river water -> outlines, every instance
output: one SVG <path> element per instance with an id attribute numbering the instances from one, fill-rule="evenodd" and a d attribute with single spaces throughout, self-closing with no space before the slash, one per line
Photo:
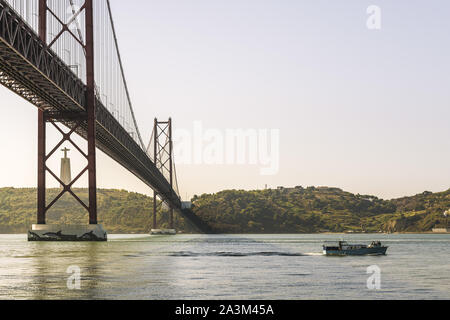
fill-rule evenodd
<path id="1" fill-rule="evenodd" d="M 234 299 L 280 299 L 284 300 L 311 299 L 450 299 L 450 235 L 370 235 L 180 235 L 174 236 L 110 235 L 107 243 L 28 243 L 25 235 L 0 235 L 0 299 L 195 299 L 229 300 Z M 369 243 L 373 240 L 379 240 L 389 245 L 388 256 L 340 257 L 328 257 L 321 255 L 323 240 L 340 240 Z M 373 275 L 366 272 L 369 266 L 377 266 L 380 271 L 380 289 L 368 289 L 367 280 Z M 80 270 L 80 289 L 76 289 L 76 274 L 66 272 Z"/>

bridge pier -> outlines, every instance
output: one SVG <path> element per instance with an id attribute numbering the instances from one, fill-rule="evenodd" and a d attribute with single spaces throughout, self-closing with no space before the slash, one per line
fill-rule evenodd
<path id="1" fill-rule="evenodd" d="M 92 164 L 88 149 L 88 155 L 73 141 L 71 137 L 82 125 L 86 123 L 86 117 L 85 113 L 52 113 L 39 111 L 38 145 L 38 199 L 37 224 L 32 227 L 28 234 L 29 241 L 70 241 L 68 239 L 83 241 L 106 241 L 107 235 L 102 226 L 97 224 L 96 188 L 95 173 L 96 169 L 95 160 Z M 66 192 L 72 195 L 89 214 L 89 225 L 84 226 L 74 225 L 62 226 L 46 225 L 46 214 Z M 62 177 L 58 177 L 46 164 L 47 160 L 66 142 L 70 143 L 88 160 L 88 164 L 71 182 L 63 181 Z M 89 175 L 89 206 L 84 203 L 72 190 L 73 185 L 88 171 L 93 170 L 93 177 Z M 46 128 L 47 122 L 51 124 L 62 134 L 62 138 L 58 144 L 47 154 L 45 148 Z M 58 181 L 62 188 L 61 192 L 48 204 L 46 204 L 46 183 L 45 174 L 48 172 L 55 180 Z M 57 123 L 62 123 L 72 129 L 66 134 Z M 95 136 L 93 137 L 88 137 L 88 143 L 95 144 Z"/>
<path id="2" fill-rule="evenodd" d="M 174 229 L 174 212 L 173 208 L 170 208 L 169 213 L 169 227 L 170 229 Z"/>
<path id="3" fill-rule="evenodd" d="M 87 76 L 86 83 L 86 108 L 84 112 L 51 112 L 43 108 L 38 110 L 38 187 L 37 224 L 32 227 L 28 234 L 29 241 L 107 241 L 107 235 L 102 226 L 98 225 L 97 214 L 96 155 L 96 107 L 94 65 L 94 49 L 93 0 L 85 0 L 84 8 L 85 18 L 86 41 L 83 47 L 86 53 L 86 72 Z M 88 163 L 85 169 L 81 171 L 77 177 L 70 182 L 63 181 L 47 167 L 46 162 L 65 142 L 69 142 L 86 158 Z M 75 225 L 64 226 L 46 225 L 46 212 L 66 193 L 70 194 L 89 212 L 89 225 L 83 226 Z M 46 175 L 47 171 L 62 185 L 62 191 L 50 204 L 46 205 Z M 39 37 L 47 44 L 47 15 L 49 11 L 46 0 L 39 0 Z M 48 155 L 46 151 L 46 123 L 51 123 L 62 135 L 62 139 Z M 88 183 L 89 203 L 87 206 L 72 190 L 73 185 L 87 172 L 88 174 Z M 72 135 L 82 127 L 87 127 L 87 133 L 88 149 L 86 153 L 70 139 Z M 61 123 L 71 130 L 66 134 L 56 123 Z M 50 47 L 55 43 L 56 39 L 64 33 L 65 25 L 60 35 L 53 39 Z"/>
<path id="4" fill-rule="evenodd" d="M 95 242 L 107 241 L 107 233 L 100 224 L 92 225 L 62 225 L 40 224 L 32 225 L 32 229 L 28 233 L 28 241 L 97 241 Z"/>
<path id="5" fill-rule="evenodd" d="M 157 221 L 157 195 L 156 191 L 154 191 L 153 200 L 153 220 L 152 229 L 156 230 L 158 228 Z"/>
<path id="6" fill-rule="evenodd" d="M 169 228 L 167 229 L 162 229 L 158 228 L 157 219 L 158 206 L 157 203 L 157 194 L 154 190 L 153 203 L 153 213 L 152 217 L 153 219 L 152 228 L 150 232 L 151 235 L 176 235 L 176 231 L 174 227 L 173 214 L 173 209 L 169 209 Z"/>
<path id="7" fill-rule="evenodd" d="M 167 175 L 170 185 L 172 191 L 174 186 L 173 153 L 172 122 L 171 118 L 167 121 L 159 121 L 155 117 L 153 133 L 154 159 L 154 163 L 158 170 Z M 175 235 L 176 231 L 174 228 L 173 207 L 169 205 L 169 229 L 158 229 L 156 218 L 157 214 L 157 194 L 154 190 L 153 205 L 153 227 L 151 231 L 151 235 Z M 172 198 L 175 194 L 166 195 Z M 164 199 L 160 200 L 164 202 Z"/>
<path id="8" fill-rule="evenodd" d="M 46 208 L 45 204 L 46 200 L 46 167 L 45 163 L 46 153 L 46 123 L 44 117 L 44 111 L 39 109 L 38 112 L 38 185 L 37 189 L 38 197 L 38 203 L 37 224 L 46 224 Z"/>
<path id="9" fill-rule="evenodd" d="M 38 186 L 37 190 L 38 194 L 38 211 L 37 224 L 46 224 L 46 208 L 45 204 L 46 198 L 46 168 L 45 164 L 46 160 L 46 124 L 44 114 L 44 110 L 38 108 Z M 39 36 L 43 42 L 47 41 L 47 0 L 39 0 Z"/>

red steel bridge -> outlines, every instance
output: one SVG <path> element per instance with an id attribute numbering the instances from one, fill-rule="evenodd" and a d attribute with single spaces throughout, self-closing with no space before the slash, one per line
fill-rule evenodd
<path id="1" fill-rule="evenodd" d="M 172 224 L 173 220 L 173 210 L 178 211 L 202 232 L 210 232 L 208 226 L 188 209 L 183 209 L 178 190 L 172 144 L 172 120 L 161 122 L 155 119 L 153 133 L 149 146 L 144 144 L 138 128 L 125 77 L 109 0 L 0 0 L 0 83 L 38 108 L 38 195 L 37 224 L 46 224 L 46 212 L 66 193 L 72 194 L 89 213 L 89 224 L 97 225 L 96 147 L 102 151 L 136 176 L 154 190 L 153 227 L 156 228 L 156 197 L 168 205 Z M 47 167 L 46 162 L 65 142 L 71 143 L 87 160 L 87 166 L 67 186 Z M 47 172 L 63 186 L 61 193 L 51 203 L 46 203 L 46 176 Z M 89 194 L 89 204 L 84 203 L 72 190 L 72 186 L 86 173 L 88 174 Z M 51 150 L 46 150 L 46 131 L 48 126 L 54 127 L 63 135 L 61 141 Z M 87 140 L 87 151 L 76 145 L 72 137 L 75 133 Z"/>

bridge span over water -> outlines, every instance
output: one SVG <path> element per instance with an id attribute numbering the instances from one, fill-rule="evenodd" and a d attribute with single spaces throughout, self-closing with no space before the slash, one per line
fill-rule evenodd
<path id="1" fill-rule="evenodd" d="M 138 128 L 123 68 L 109 0 L 0 0 L 0 83 L 38 108 L 38 194 L 37 225 L 45 225 L 47 211 L 66 193 L 71 194 L 89 213 L 89 225 L 97 225 L 97 207 L 96 148 L 101 150 L 154 190 L 153 226 L 156 227 L 156 199 L 159 198 L 168 205 L 172 224 L 175 209 L 203 232 L 210 232 L 209 226 L 188 209 L 183 209 L 179 192 L 173 155 L 172 120 L 162 121 L 155 120 L 153 134 L 149 145 L 144 144 Z M 87 159 L 87 166 L 68 184 L 64 184 L 57 175 L 47 167 L 46 162 L 67 141 Z M 46 176 L 47 172 L 63 186 L 61 193 L 51 203 L 46 203 Z M 72 186 L 87 172 L 89 183 L 89 204 L 84 203 L 72 190 Z M 46 132 L 50 125 L 63 134 L 61 140 L 52 150 L 46 150 Z M 72 140 L 73 134 L 77 134 L 87 140 L 88 147 L 85 151 Z"/>

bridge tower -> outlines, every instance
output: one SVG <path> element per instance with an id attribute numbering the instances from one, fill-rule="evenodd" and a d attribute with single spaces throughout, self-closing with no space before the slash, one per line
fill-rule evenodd
<path id="1" fill-rule="evenodd" d="M 151 145 L 146 149 L 138 129 L 123 68 L 109 1 L 79 0 L 40 0 L 26 1 L 0 0 L 0 84 L 18 95 L 38 108 L 38 163 L 37 222 L 28 233 L 30 241 L 39 240 L 97 240 L 101 228 L 97 220 L 96 175 L 96 146 L 154 190 L 157 197 L 170 207 L 170 223 L 173 227 L 173 210 L 178 212 L 202 231 L 209 232 L 206 224 L 182 203 L 179 194 L 172 143 L 172 121 L 155 123 L 164 127 L 156 138 L 158 148 L 153 155 Z M 68 232 L 66 226 L 54 226 L 47 224 L 49 210 L 66 192 L 74 197 L 89 212 L 89 223 L 79 228 L 88 232 L 80 233 L 73 225 Z M 62 179 L 47 167 L 48 161 L 60 148 L 68 144 L 70 149 L 79 152 L 87 161 L 87 166 L 72 178 Z M 89 176 L 89 201 L 83 202 L 75 195 L 73 185 L 87 172 Z M 59 194 L 50 202 L 46 202 L 46 179 L 50 174 L 62 187 Z M 52 126 L 62 134 L 62 138 L 52 150 L 46 150 L 47 128 Z M 75 133 L 88 141 L 88 148 L 77 147 L 72 138 Z M 106 240 L 106 233 L 102 232 L 99 239 Z M 164 136 L 168 137 L 169 143 L 161 142 Z M 94 84 L 94 65 L 96 77 Z M 94 51 L 97 59 L 94 63 Z"/>
<path id="2" fill-rule="evenodd" d="M 37 225 L 34 225 L 29 240 L 39 240 L 39 235 L 37 231 L 47 230 L 46 226 L 46 212 L 66 193 L 71 194 L 89 213 L 89 227 L 80 229 L 81 235 L 86 240 L 106 240 L 106 233 L 97 225 L 96 164 L 96 106 L 94 69 L 94 35 L 93 0 L 86 0 L 81 8 L 75 13 L 74 18 L 84 12 L 85 32 L 83 36 L 80 31 L 77 36 L 70 30 L 69 26 L 73 21 L 65 23 L 63 18 L 56 15 L 47 5 L 47 0 L 39 0 L 39 31 L 39 37 L 50 49 L 64 33 L 69 33 L 82 47 L 85 53 L 86 67 L 86 107 L 84 111 L 79 113 L 67 112 L 49 112 L 40 108 L 38 112 L 38 190 Z M 69 183 L 65 183 L 47 167 L 46 162 L 58 149 L 64 142 L 69 142 L 86 158 L 88 163 L 85 169 L 80 172 L 78 176 Z M 62 185 L 62 191 L 50 204 L 46 205 L 46 175 L 47 171 Z M 89 203 L 87 206 L 72 190 L 72 186 L 88 171 L 88 185 Z M 46 126 L 48 122 L 62 134 L 63 138 L 51 152 L 47 154 L 46 147 Z M 70 137 L 82 126 L 86 126 L 87 130 L 88 149 L 86 154 Z M 47 19 L 50 14 L 62 25 L 60 32 L 52 40 L 50 44 L 47 40 Z M 67 134 L 59 127 L 58 123 L 62 123 L 71 129 Z M 90 234 L 86 239 L 86 234 Z M 94 236 L 91 235 L 94 230 Z"/>
<path id="3" fill-rule="evenodd" d="M 153 161 L 159 171 L 168 178 L 172 191 L 174 186 L 174 177 L 173 154 L 172 120 L 170 117 L 168 121 L 159 121 L 155 117 L 153 132 L 153 154 L 154 156 Z M 158 193 L 154 190 L 153 199 L 153 227 L 152 232 L 153 234 L 164 233 L 174 233 L 174 209 L 169 204 L 169 230 L 159 230 L 156 219 L 157 215 L 157 201 Z"/>

